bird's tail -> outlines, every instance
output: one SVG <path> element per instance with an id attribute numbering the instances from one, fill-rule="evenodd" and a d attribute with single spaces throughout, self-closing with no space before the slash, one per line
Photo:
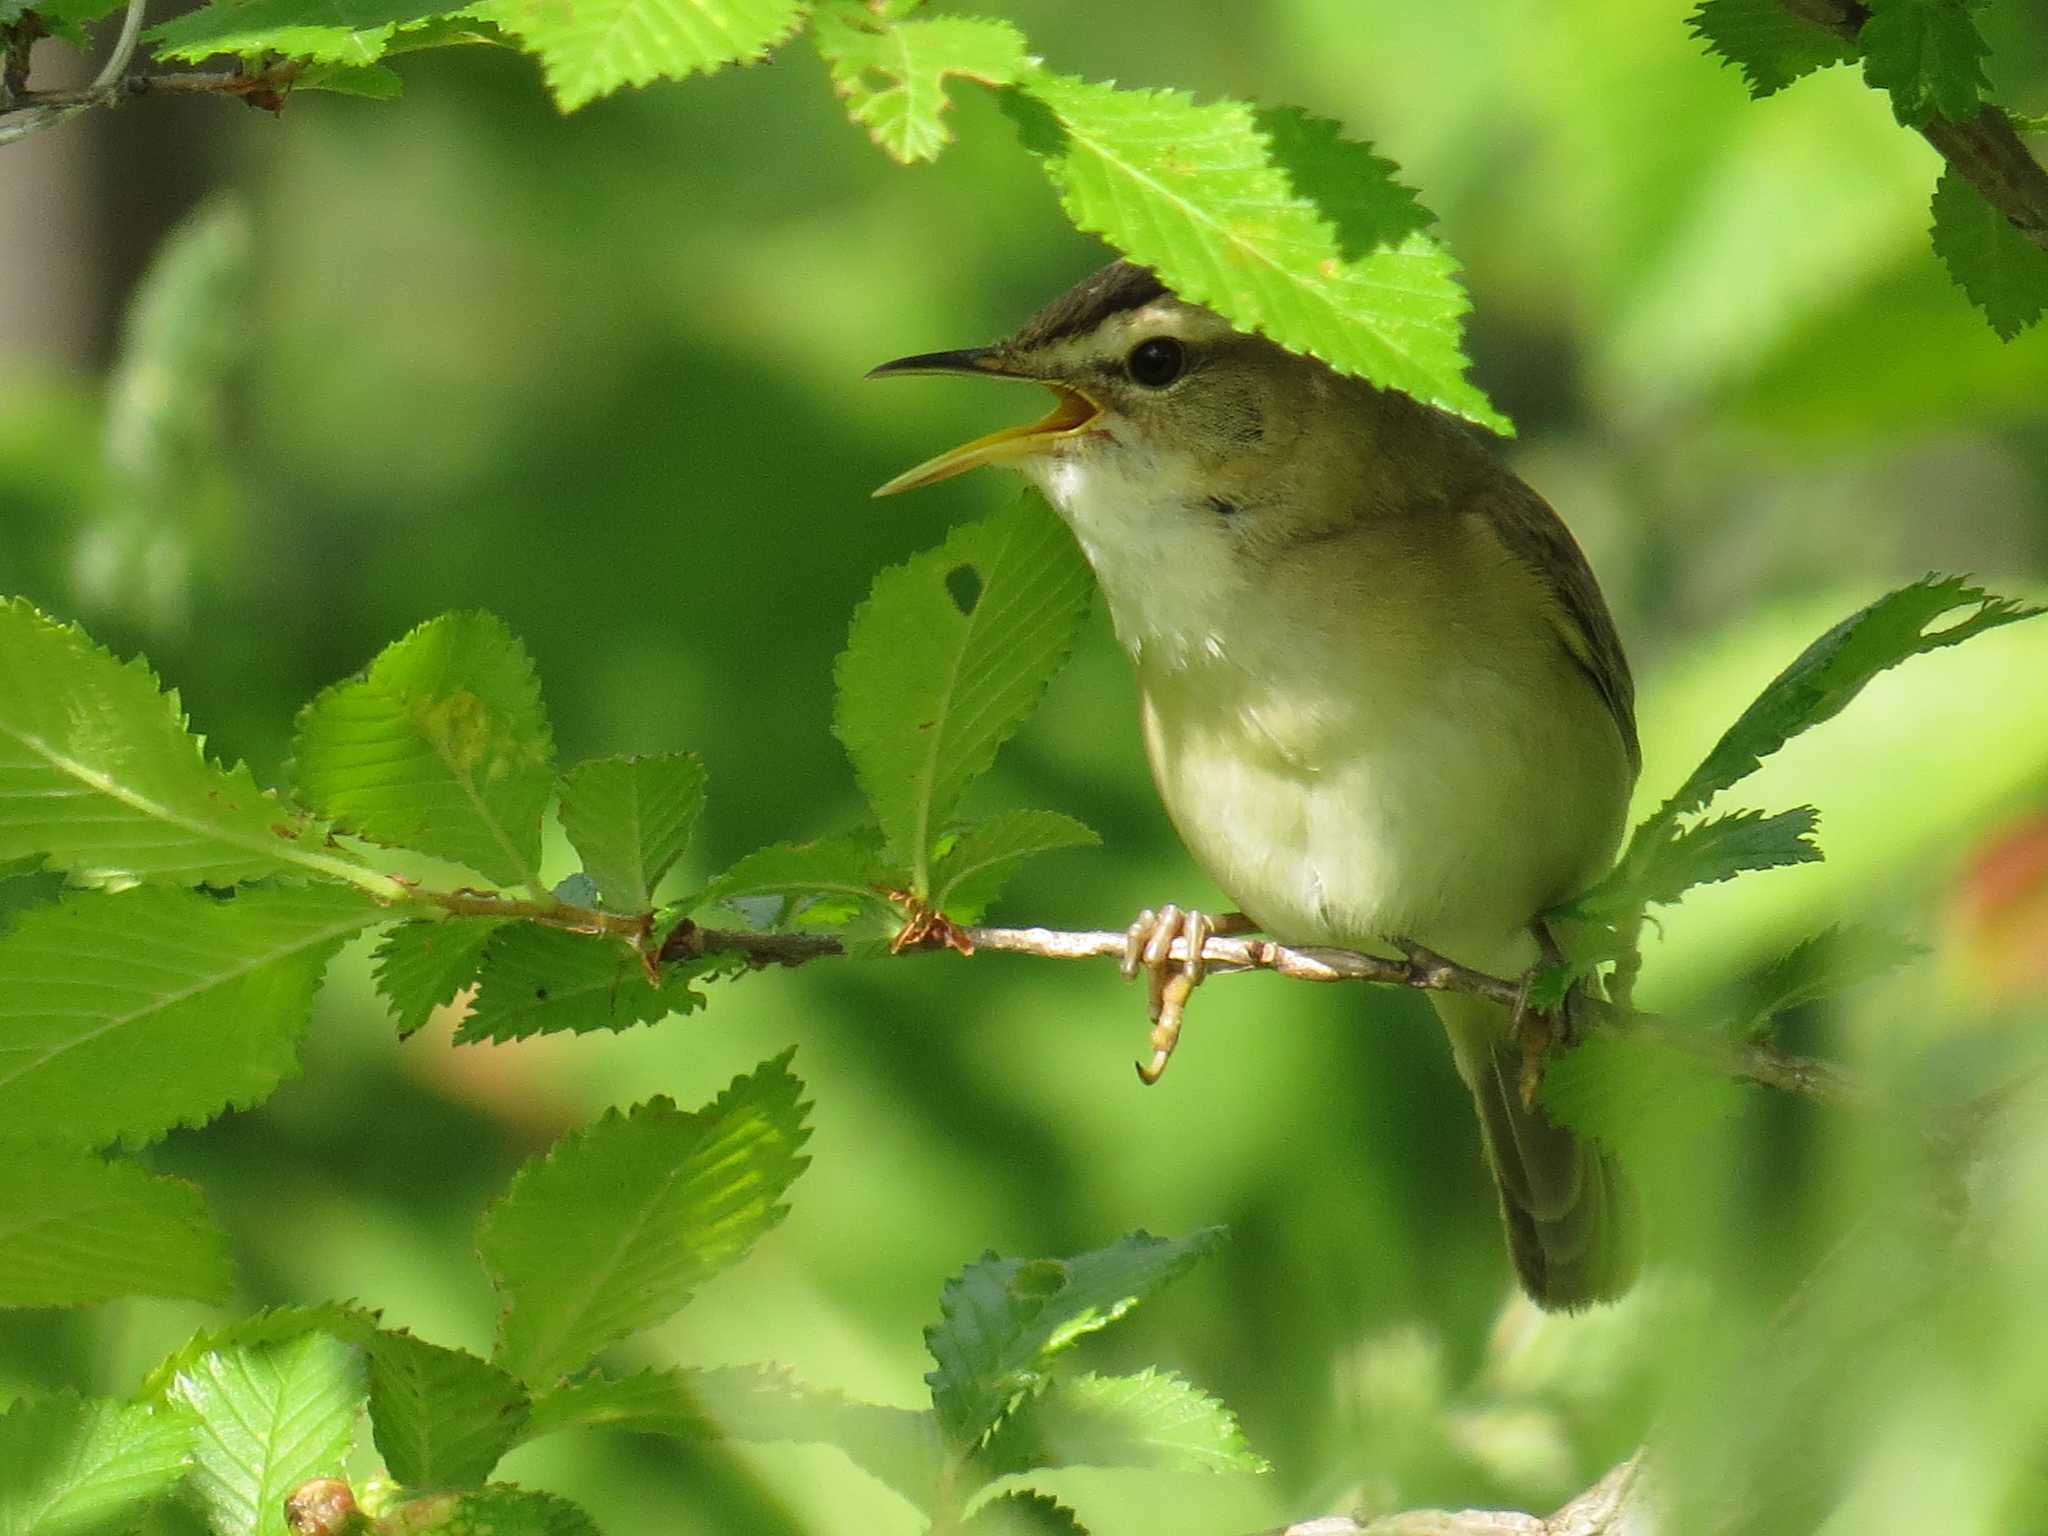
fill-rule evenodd
<path id="1" fill-rule="evenodd" d="M 1507 1041 L 1504 1010 L 1479 998 L 1440 994 L 1431 998 L 1449 1033 L 1459 1069 L 1474 1095 L 1485 1154 L 1496 1183 L 1509 1251 L 1522 1286 L 1539 1306 L 1553 1310 L 1574 1309 L 1621 1296 L 1634 1280 L 1640 1262 L 1641 1212 L 1632 1184 L 1613 1156 L 1594 1143 L 1553 1122 L 1540 1108 L 1524 1104 L 1519 1085 L 1520 1053 Z"/>

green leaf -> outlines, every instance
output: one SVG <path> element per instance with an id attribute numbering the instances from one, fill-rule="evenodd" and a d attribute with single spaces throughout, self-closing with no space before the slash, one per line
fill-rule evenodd
<path id="1" fill-rule="evenodd" d="M 1897 120 L 1914 127 L 1937 115 L 1964 122 L 1979 115 L 1982 92 L 1989 88 L 1981 64 L 1989 50 L 1962 0 L 1869 0 L 1870 14 L 1858 33 L 1868 83 L 1889 93 Z"/>
<path id="2" fill-rule="evenodd" d="M 222 768 L 205 758 L 202 741 L 188 733 L 175 695 L 165 695 L 143 661 L 120 663 L 74 626 L 57 624 L 19 600 L 0 605 L 0 864 L 34 855 L 83 883 L 227 884 L 287 869 L 302 851 L 294 838 L 316 846 L 322 833 L 259 788 L 245 767 Z"/>
<path id="3" fill-rule="evenodd" d="M 1963 176 L 1952 169 L 1943 170 L 1931 202 L 1933 245 L 1954 281 L 1983 313 L 1996 333 L 2007 342 L 2038 321 L 2048 304 L 2048 252 L 2026 237 Z"/>
<path id="4" fill-rule="evenodd" d="M 1763 1032 L 1774 1018 L 1888 973 L 1923 951 L 1902 936 L 1855 924 L 1838 924 L 1806 939 L 1744 979 L 1739 991 L 1738 1028 L 1747 1035 Z"/>
<path id="5" fill-rule="evenodd" d="M 272 53 L 315 61 L 359 66 L 372 64 L 384 54 L 399 26 L 433 17 L 456 8 L 444 0 L 219 0 L 152 28 L 144 37 L 155 43 L 157 58 L 197 62 L 218 54 L 246 56 Z"/>
<path id="6" fill-rule="evenodd" d="M 1234 1415 L 1220 1402 L 1176 1375 L 1148 1370 L 1132 1376 L 1085 1375 L 1053 1381 L 1002 1420 L 974 1458 L 979 1472 L 990 1478 L 1072 1466 L 1133 1467 L 1188 1472 L 1263 1473 L 1270 1467 L 1247 1446 Z"/>
<path id="7" fill-rule="evenodd" d="M 211 1353 L 178 1372 L 168 1395 L 191 1414 L 197 1425 L 192 1486 L 217 1531 L 245 1536 L 287 1536 L 283 1513 L 284 1498 L 296 1485 L 318 1476 L 342 1477 L 364 1397 L 360 1351 L 320 1331 L 283 1342 L 255 1347 L 233 1347 Z"/>
<path id="8" fill-rule="evenodd" d="M 368 1361 L 368 1406 L 376 1445 L 394 1479 L 410 1488 L 423 1490 L 483 1483 L 505 1452 L 518 1442 L 529 1412 L 529 1399 L 519 1383 L 494 1365 L 467 1352 L 427 1343 L 405 1332 L 384 1330 L 370 1334 L 365 1345 Z"/>
<path id="9" fill-rule="evenodd" d="M 1567 912 L 1582 918 L 1611 921 L 1639 910 L 1647 903 L 1674 904 L 1691 888 L 1734 878 L 1741 873 L 1819 860 L 1823 853 L 1811 840 L 1819 815 L 1811 806 L 1771 815 L 1751 810 L 1706 819 L 1645 847 L 1640 857 L 1628 859 L 1607 879 L 1568 905 Z"/>
<path id="10" fill-rule="evenodd" d="M 247 888 L 230 899 L 145 886 L 118 893 L 93 892 L 24 913 L 0 942 L 0 1137 L 87 1146 L 150 1141 L 176 1125 L 197 1125 L 228 1108 L 256 1104 L 297 1068 L 297 1047 L 323 967 L 345 939 L 382 915 L 373 901 L 347 887 Z"/>
<path id="11" fill-rule="evenodd" d="M 395 71 L 381 64 L 325 64 L 308 67 L 293 79 L 292 86 L 294 91 L 318 90 L 376 100 L 398 99 L 403 93 L 403 80 Z"/>
<path id="12" fill-rule="evenodd" d="M 1815 70 L 1858 58 L 1856 43 L 1792 14 L 1779 0 L 1703 0 L 1687 20 L 1688 29 L 1714 54 L 1739 68 L 1753 98 L 1765 98 Z"/>
<path id="13" fill-rule="evenodd" d="M 853 619 L 849 640 L 836 665 L 837 698 L 834 726 L 886 838 L 889 854 L 911 867 L 913 894 L 927 897 L 932 846 L 967 786 L 990 767 L 999 745 L 1018 729 L 1066 658 L 1090 601 L 1093 577 L 1071 534 L 1038 496 L 1028 493 L 1003 512 L 955 530 L 943 546 L 881 573 Z"/>
<path id="14" fill-rule="evenodd" d="M 466 1492 L 436 1494 L 409 1500 L 378 1522 L 379 1527 L 424 1536 L 444 1532 L 451 1536 L 600 1536 L 588 1514 L 572 1502 L 555 1494 L 503 1484 Z"/>
<path id="15" fill-rule="evenodd" d="M 228 456 L 230 382 L 255 340 L 249 318 L 254 228 L 246 204 L 232 195 L 205 198 L 166 235 L 125 309 L 115 364 L 107 379 L 104 442 L 105 489 L 75 537 L 72 572 L 79 600 L 97 612 L 153 636 L 187 631 L 194 625 L 195 574 L 228 558 L 241 501 Z"/>
<path id="16" fill-rule="evenodd" d="M 619 1380 L 595 1376 L 575 1380 L 537 1399 L 523 1441 L 569 1428 L 603 1427 L 695 1441 L 720 1438 L 756 1442 L 800 1442 L 832 1445 L 871 1475 L 927 1509 L 944 1458 L 931 1414 L 850 1400 L 837 1392 L 802 1385 L 785 1367 L 739 1366 L 698 1369 L 648 1370 Z"/>
<path id="17" fill-rule="evenodd" d="M 1063 1260 L 1004 1260 L 991 1253 L 948 1282 L 941 1296 L 941 1321 L 925 1330 L 925 1341 L 937 1367 L 926 1376 L 940 1422 L 953 1444 L 974 1446 L 1021 1398 L 1042 1386 L 1050 1359 L 1082 1336 L 1106 1327 L 1220 1245 L 1222 1229 L 1210 1227 L 1184 1239 L 1164 1239 L 1137 1232 L 1104 1249 Z"/>
<path id="18" fill-rule="evenodd" d="M 162 1361 L 146 1376 L 136 1395 L 139 1401 L 169 1401 L 179 1376 L 200 1367 L 210 1356 L 235 1351 L 257 1351 L 298 1340 L 313 1332 L 325 1333 L 343 1342 L 360 1345 L 377 1331 L 378 1314 L 342 1302 L 309 1306 L 272 1308 L 243 1316 L 223 1326 L 200 1330 Z"/>
<path id="19" fill-rule="evenodd" d="M 1240 101 L 1198 105 L 1186 93 L 1123 90 L 1039 71 L 1026 76 L 1005 98 L 1027 148 L 1041 157 L 1071 219 L 1158 273 L 1177 294 L 1294 350 L 1505 433 L 1512 427 L 1465 378 L 1460 325 L 1469 304 L 1448 251 L 1421 229 L 1412 196 L 1391 181 L 1391 166 L 1326 123 L 1287 107 L 1258 113 Z"/>
<path id="20" fill-rule="evenodd" d="M 477 978 L 487 944 L 505 921 L 501 919 L 451 917 L 440 920 L 422 919 L 396 924 L 386 932 L 373 955 L 375 985 L 396 1016 L 401 1040 L 426 1025 L 434 1010 L 448 1004 Z"/>
<path id="21" fill-rule="evenodd" d="M 132 1162 L 110 1162 L 64 1149 L 14 1146 L 7 1149 L 7 1178 L 0 1182 L 0 1307 L 49 1307 L 93 1303 L 132 1293 L 220 1301 L 232 1282 L 232 1268 L 226 1236 L 212 1220 L 198 1188 L 179 1179 L 154 1176 Z"/>
<path id="22" fill-rule="evenodd" d="M 1547 1061 L 1540 1101 L 1559 1122 L 1604 1142 L 1628 1165 L 1649 1168 L 1668 1165 L 1676 1149 L 1700 1145 L 1718 1123 L 1740 1112 L 1751 1089 L 1690 1054 L 1641 1031 L 1603 1030 Z"/>
<path id="23" fill-rule="evenodd" d="M 870 843 L 857 837 L 842 837 L 801 844 L 776 844 L 749 854 L 713 881 L 696 903 L 703 907 L 778 898 L 783 906 L 773 925 L 837 926 L 860 912 L 892 920 L 900 914 L 881 891 L 908 878 L 881 860 Z"/>
<path id="24" fill-rule="evenodd" d="M 1635 832 L 1628 855 L 1632 859 L 1646 834 L 1659 833 L 1676 817 L 1703 807 L 1717 794 L 1749 774 L 1790 739 L 1839 713 L 1873 677 L 1913 656 L 1954 645 L 1985 631 L 2039 614 L 2045 610 L 1985 593 L 1959 577 L 1930 575 L 1882 597 L 1824 633 L 1775 678 L 1720 739 L 1712 751 L 1675 794 Z M 1962 607 L 1973 611 L 1942 628 L 1928 627 Z"/>
<path id="25" fill-rule="evenodd" d="M 1039 810 L 1015 810 L 991 816 L 960 832 L 935 863 L 931 875 L 932 905 L 960 922 L 975 922 L 1022 862 L 1039 854 L 1100 844 L 1094 831 L 1064 814 Z"/>
<path id="26" fill-rule="evenodd" d="M 652 906 L 652 892 L 683 852 L 705 799 L 705 771 L 696 755 L 679 753 L 657 756 L 603 758 L 580 763 L 564 777 L 559 810 L 564 829 L 610 909 L 643 913 Z"/>
<path id="27" fill-rule="evenodd" d="M 966 77 L 994 87 L 1012 83 L 1027 65 L 1024 36 L 1007 22 L 950 16 L 891 23 L 854 0 L 841 0 L 814 15 L 814 40 L 853 122 L 866 128 L 874 142 L 902 164 L 935 159 L 952 137 L 942 118 L 950 103 L 945 84 L 947 75 Z"/>
<path id="28" fill-rule="evenodd" d="M 7 1536 L 117 1536 L 131 1528 L 148 1504 L 171 1493 L 186 1474 L 194 1438 L 193 1428 L 181 1416 L 150 1405 L 84 1400 L 65 1394 L 52 1397 L 18 1399 L 0 1418 L 0 1532 Z"/>
<path id="29" fill-rule="evenodd" d="M 786 1213 L 779 1199 L 808 1161 L 800 1152 L 808 1136 L 801 1082 L 789 1072 L 787 1051 L 733 1082 L 711 1105 L 691 1114 L 660 1097 L 567 1136 L 545 1156 L 528 1162 L 486 1218 L 479 1245 L 503 1300 L 496 1360 L 528 1383 L 546 1383 L 582 1365 L 603 1345 L 669 1317 L 707 1280 L 735 1262 Z"/>
<path id="30" fill-rule="evenodd" d="M 640 956 L 616 937 L 577 934 L 525 922 L 509 924 L 491 936 L 484 952 L 477 993 L 456 1034 L 456 1043 L 503 1042 L 554 1032 L 620 1031 L 702 1006 L 703 998 L 685 984 L 692 977 L 713 967 L 669 967 L 659 989 L 650 983 Z"/>
<path id="31" fill-rule="evenodd" d="M 485 0 L 475 13 L 520 38 L 527 50 L 540 58 L 546 81 L 561 111 L 568 112 L 627 85 L 642 86 L 658 78 L 675 79 L 762 57 L 794 31 L 804 12 L 803 0 Z"/>
<path id="32" fill-rule="evenodd" d="M 121 0 L 44 0 L 30 5 L 23 0 L 0 0 L 0 22 L 16 20 L 23 11 L 32 9 L 50 26 L 53 34 L 82 42 L 84 35 L 79 29 L 81 24 L 98 20 L 122 8 Z"/>
<path id="33" fill-rule="evenodd" d="M 982 1504 L 959 1528 L 963 1536 L 1087 1536 L 1087 1530 L 1074 1511 L 1048 1494 L 1026 1490 L 1017 1490 L 1005 1493 Z"/>
<path id="34" fill-rule="evenodd" d="M 501 620 L 484 613 L 459 613 L 431 620 L 384 650 L 360 676 L 327 689 L 301 712 L 294 746 L 299 793 L 348 829 L 377 842 L 418 850 L 467 865 L 501 884 L 539 883 L 540 822 L 553 788 L 551 737 L 531 660 Z"/>

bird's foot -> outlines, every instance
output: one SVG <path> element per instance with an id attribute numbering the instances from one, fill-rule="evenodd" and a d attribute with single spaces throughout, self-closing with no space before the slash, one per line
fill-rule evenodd
<path id="1" fill-rule="evenodd" d="M 1534 1107 L 1551 1054 L 1576 1042 L 1580 1034 L 1582 992 L 1577 984 L 1572 985 L 1557 1006 L 1539 1007 L 1529 1003 L 1528 988 L 1542 970 L 1563 965 L 1568 958 L 1545 923 L 1538 921 L 1530 926 L 1542 953 L 1542 961 L 1525 976 L 1520 997 L 1511 1017 L 1511 1033 L 1521 1053 L 1519 1090 L 1525 1107 Z"/>
<path id="2" fill-rule="evenodd" d="M 1136 1069 L 1142 1082 L 1154 1084 L 1166 1069 L 1179 1038 L 1188 999 L 1205 974 L 1203 949 L 1209 937 L 1254 931 L 1255 925 L 1241 913 L 1213 915 L 1168 903 L 1160 909 L 1144 909 L 1127 929 L 1121 968 L 1125 980 L 1134 979 L 1141 969 L 1146 973 L 1153 1054 L 1151 1061 L 1138 1063 Z M 1176 939 L 1183 944 L 1183 958 L 1176 960 L 1172 952 Z"/>

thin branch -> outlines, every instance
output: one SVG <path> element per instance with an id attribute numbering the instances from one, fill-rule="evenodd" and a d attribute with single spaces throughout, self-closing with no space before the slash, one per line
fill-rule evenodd
<path id="1" fill-rule="evenodd" d="M 1917 128 L 1949 165 L 1966 179 L 2031 242 L 2048 250 L 2048 170 L 2028 152 L 2007 112 L 1989 104 L 1975 117 L 1965 121 L 1935 116 Z M 1783 9 L 1797 18 L 1854 43 L 1871 13 L 1855 0 L 1779 0 Z"/>
<path id="2" fill-rule="evenodd" d="M 1403 944 L 1402 959 L 1325 947 L 1292 947 L 1265 939 L 1212 936 L 1200 950 L 1205 969 L 1213 973 L 1268 971 L 1298 980 L 1325 983 L 1360 982 L 1481 997 L 1514 1011 L 1522 1003 L 1522 983 L 1471 969 L 1419 945 Z M 1691 1058 L 1727 1076 L 1837 1105 L 1867 1104 L 1870 1093 L 1834 1063 L 1784 1054 L 1764 1043 L 1737 1041 L 1588 998 L 1582 1000 L 1585 1021 L 1591 1028 L 1621 1030 Z M 840 941 L 828 935 L 708 929 L 686 920 L 670 932 L 656 956 L 663 964 L 721 952 L 739 955 L 753 968 L 790 967 L 846 953 Z M 971 951 L 993 951 L 1069 960 L 1123 957 L 1128 937 L 1123 931 L 990 927 L 959 929 Z M 1176 939 L 1171 957 L 1186 964 L 1186 945 Z M 557 908 L 554 926 L 570 926 L 560 915 L 585 909 Z M 513 916 L 512 903 L 500 903 L 492 910 Z M 951 947 L 937 940 L 920 948 Z"/>
<path id="3" fill-rule="evenodd" d="M 1647 1492 L 1640 1450 L 1549 1518 L 1519 1512 L 1416 1510 L 1362 1522 L 1351 1516 L 1330 1516 L 1302 1521 L 1260 1536 L 1654 1536 L 1657 1525 Z"/>

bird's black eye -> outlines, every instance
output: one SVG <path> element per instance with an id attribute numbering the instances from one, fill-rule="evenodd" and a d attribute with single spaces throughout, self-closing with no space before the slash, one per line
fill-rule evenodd
<path id="1" fill-rule="evenodd" d="M 1141 341 L 1130 352 L 1126 361 L 1127 372 L 1134 381 L 1149 388 L 1162 388 L 1170 384 L 1183 373 L 1186 361 L 1185 347 L 1176 338 L 1161 336 Z"/>

